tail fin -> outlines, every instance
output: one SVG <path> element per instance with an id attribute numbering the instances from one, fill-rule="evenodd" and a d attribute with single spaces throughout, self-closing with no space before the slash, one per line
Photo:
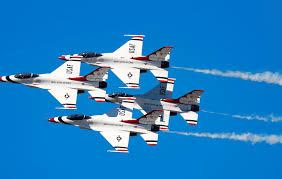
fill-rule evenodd
<path id="1" fill-rule="evenodd" d="M 201 94 L 205 91 L 203 90 L 194 90 L 190 92 L 179 98 L 178 99 L 179 102 L 185 104 L 198 105 L 200 102 L 200 98 Z"/>
<path id="2" fill-rule="evenodd" d="M 75 77 L 79 76 L 80 72 L 80 70 L 81 62 L 77 61 L 67 61 L 59 67 L 57 69 L 50 73 L 51 75 L 55 75 L 61 77 L 69 78 L 71 77 Z"/>
<path id="3" fill-rule="evenodd" d="M 133 37 L 131 39 L 115 51 L 114 54 L 117 55 L 124 57 L 130 58 L 133 57 L 142 56 L 142 52 L 143 42 L 144 35 L 124 35 L 127 36 Z"/>
<path id="4" fill-rule="evenodd" d="M 148 60 L 155 61 L 169 61 L 170 57 L 170 54 L 172 48 L 174 48 L 170 46 L 167 46 L 163 47 L 156 51 L 148 55 L 147 54 Z"/>
<path id="5" fill-rule="evenodd" d="M 149 132 L 151 133 L 142 134 L 140 135 L 149 146 L 153 146 L 157 145 L 158 141 L 158 135 L 157 133 Z"/>
<path id="6" fill-rule="evenodd" d="M 161 82 L 156 86 L 152 89 L 145 93 L 146 94 L 141 95 L 142 97 L 154 99 L 160 99 L 171 98 L 172 96 L 174 85 L 174 81 L 176 80 L 172 78 L 168 78 L 166 82 Z"/>
<path id="7" fill-rule="evenodd" d="M 96 69 L 95 70 L 88 74 L 84 76 L 87 81 L 106 81 L 108 78 L 108 72 L 109 68 L 101 67 Z"/>
<path id="8" fill-rule="evenodd" d="M 88 74 L 84 76 L 74 77 L 69 78 L 70 80 L 81 81 L 99 82 L 105 82 L 108 78 L 108 72 L 109 68 L 101 67 L 96 69 L 95 70 Z M 100 88 L 104 88 L 106 87 L 102 87 Z"/>
<path id="9" fill-rule="evenodd" d="M 189 125 L 197 125 L 198 123 L 198 113 L 192 111 L 188 111 L 190 112 L 180 113 L 180 114 L 185 120 Z"/>
<path id="10" fill-rule="evenodd" d="M 163 113 L 163 111 L 161 110 L 154 110 L 141 117 L 137 119 L 139 122 L 139 123 L 147 125 L 154 125 L 158 119 L 159 121 L 161 117 L 161 116 Z"/>
<path id="11" fill-rule="evenodd" d="M 168 125 L 169 126 L 170 111 L 168 111 L 164 110 L 162 117 L 157 120 L 156 120 L 155 124 L 158 126 L 160 131 L 168 131 L 169 129 Z"/>

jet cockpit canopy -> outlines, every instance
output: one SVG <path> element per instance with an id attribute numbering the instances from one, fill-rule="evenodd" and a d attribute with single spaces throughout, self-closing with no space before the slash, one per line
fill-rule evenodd
<path id="1" fill-rule="evenodd" d="M 89 58 L 98 57 L 102 56 L 102 54 L 93 52 L 86 52 L 78 54 L 84 58 Z"/>
<path id="2" fill-rule="evenodd" d="M 114 94 L 110 94 L 109 97 L 113 98 L 118 97 L 132 97 L 134 96 L 126 93 L 112 93 Z"/>
<path id="3" fill-rule="evenodd" d="M 92 117 L 80 114 L 73 114 L 75 115 L 71 115 L 67 116 L 67 119 L 72 120 L 80 120 L 89 119 Z"/>
<path id="4" fill-rule="evenodd" d="M 39 75 L 38 74 L 28 73 L 20 73 L 22 74 L 17 74 L 13 76 L 16 78 L 21 79 L 25 79 L 39 77 Z"/>

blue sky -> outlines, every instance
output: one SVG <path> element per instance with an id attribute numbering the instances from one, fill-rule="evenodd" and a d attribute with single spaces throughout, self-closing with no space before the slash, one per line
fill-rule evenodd
<path id="1" fill-rule="evenodd" d="M 281 1 L 242 0 L 234 1 L 153 1 L 98 1 L 12 1 L 0 1 L 1 42 L 0 46 L 1 56 L 0 75 L 7 75 L 22 72 L 49 73 L 63 63 L 57 59 L 58 55 L 85 51 L 110 52 L 117 48 L 127 40 L 122 34 L 146 34 L 143 53 L 146 54 L 164 45 L 171 45 L 175 47 L 171 56 L 171 64 L 175 66 L 202 68 L 214 68 L 222 70 L 235 70 L 255 72 L 271 71 L 282 73 L 281 48 L 282 48 Z M 105 152 L 111 147 L 97 132 L 81 130 L 71 126 L 55 125 L 46 121 L 50 117 L 75 113 L 102 114 L 115 106 L 111 104 L 99 104 L 89 100 L 87 95 L 80 96 L 78 100 L 79 109 L 75 112 L 70 111 L 54 110 L 59 104 L 45 91 L 12 84 L 1 84 L 0 93 L 1 103 L 0 148 L 0 179 L 33 178 L 128 178 L 225 178 L 282 178 L 281 158 L 282 145 L 254 144 L 225 140 L 216 140 L 161 133 L 158 147 L 148 147 L 139 137 L 130 139 L 130 155 L 123 155 Z M 202 108 L 208 110 L 236 114 L 282 115 L 281 86 L 206 75 L 185 71 L 170 69 L 170 76 L 176 78 L 174 98 L 194 89 L 203 89 L 207 92 L 202 97 Z M 261 134 L 281 134 L 282 123 L 266 123 L 258 121 L 237 120 L 229 117 L 200 113 L 199 123 L 197 127 L 188 126 L 180 116 L 171 118 L 171 130 L 199 132 L 233 132 L 240 133 L 249 132 Z M 135 91 L 125 90 L 132 93 L 142 93 L 156 85 L 157 81 L 149 73 L 141 77 L 142 89 Z M 117 87 L 122 85 L 112 73 L 110 75 L 108 92 L 122 91 Z M 87 74 L 93 67 L 83 65 L 82 73 Z"/>

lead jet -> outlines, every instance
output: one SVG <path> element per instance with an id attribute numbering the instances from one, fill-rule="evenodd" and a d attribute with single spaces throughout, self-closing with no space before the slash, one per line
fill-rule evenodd
<path id="1" fill-rule="evenodd" d="M 157 145 L 158 141 L 158 135 L 156 132 L 160 129 L 153 123 L 159 118 L 163 111 L 152 111 L 146 115 L 141 117 L 138 119 L 132 119 L 132 113 L 134 98 L 125 98 L 122 102 L 119 108 L 116 108 L 108 113 L 107 114 L 91 116 L 77 114 L 75 115 L 55 117 L 48 120 L 54 123 L 68 124 L 76 126 L 81 129 L 85 129 L 97 131 L 110 143 L 115 150 L 109 150 L 109 152 L 128 152 L 129 136 L 135 136 L 139 134 L 145 141 L 149 146 L 153 146 Z"/>
<path id="2" fill-rule="evenodd" d="M 63 55 L 58 58 L 64 60 L 75 60 L 79 61 L 95 66 L 102 67 L 106 67 L 110 68 L 113 73 L 128 87 L 124 88 L 139 88 L 139 83 L 140 73 L 144 72 L 151 71 L 154 76 L 160 81 L 167 81 L 168 73 L 165 69 L 169 67 L 170 52 L 172 47 L 168 46 L 163 47 L 156 51 L 146 56 L 142 56 L 143 38 L 145 37 L 141 35 L 128 35 L 133 37 L 123 45 L 112 53 L 100 53 L 90 52 L 77 54 L 67 55 Z"/>
<path id="3" fill-rule="evenodd" d="M 185 120 L 188 124 L 193 125 L 197 125 L 198 121 L 198 114 L 201 94 L 205 91 L 201 90 L 194 90 L 176 99 L 172 99 L 172 95 L 174 84 L 175 79 L 168 78 L 167 82 L 160 82 L 156 87 L 144 94 L 140 95 L 136 95 L 134 96 L 129 94 L 121 93 L 115 93 L 106 95 L 106 101 L 115 103 L 119 103 L 124 98 L 135 97 L 134 108 L 140 110 L 143 114 L 147 114 L 149 112 L 153 110 L 163 110 L 163 115 L 157 123 L 161 130 L 168 130 L 169 120 L 169 116 L 173 116 L 179 113 Z"/>
<path id="4" fill-rule="evenodd" d="M 105 96 L 106 92 L 102 89 L 107 87 L 107 83 L 105 82 L 108 76 L 108 68 L 99 68 L 84 76 L 79 76 L 80 70 L 81 62 L 73 61 L 67 61 L 62 65 L 58 68 L 52 72 L 47 74 L 36 74 L 32 73 L 24 74 L 20 74 L 5 76 L 0 77 L 0 81 L 4 82 L 8 82 L 18 84 L 22 84 L 31 87 L 46 89 L 65 107 L 60 109 L 76 109 L 77 94 L 87 91 L 90 93 L 92 99 L 94 99 L 99 102 L 100 101 L 105 101 Z"/>

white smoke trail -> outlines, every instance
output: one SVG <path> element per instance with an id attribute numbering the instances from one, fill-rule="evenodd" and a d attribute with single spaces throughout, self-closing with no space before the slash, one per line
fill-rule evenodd
<path id="1" fill-rule="evenodd" d="M 266 116 L 256 115 L 257 114 L 247 115 L 231 114 L 215 112 L 212 111 L 202 110 L 202 112 L 213 114 L 227 116 L 239 119 L 250 120 L 257 120 L 267 122 L 280 122 L 282 121 L 282 117 L 280 116 L 275 116 L 274 114 L 270 114 Z"/>
<path id="2" fill-rule="evenodd" d="M 185 70 L 195 72 L 206 74 L 208 74 L 218 76 L 234 78 L 239 78 L 245 80 L 260 82 L 263 82 L 273 84 L 277 84 L 282 86 L 282 74 L 281 74 L 277 72 L 272 72 L 268 71 L 260 73 L 255 73 L 236 71 L 222 71 L 215 69 L 199 69 L 195 68 L 177 67 L 172 67 L 172 68 Z"/>
<path id="3" fill-rule="evenodd" d="M 250 142 L 254 144 L 261 142 L 264 142 L 271 145 L 276 144 L 282 144 L 282 135 L 263 135 L 248 133 L 239 134 L 233 133 L 199 133 L 187 132 L 169 131 L 165 131 L 168 133 L 176 134 L 181 135 L 199 137 L 204 138 L 219 139 L 223 139 L 239 141 L 246 142 Z"/>

